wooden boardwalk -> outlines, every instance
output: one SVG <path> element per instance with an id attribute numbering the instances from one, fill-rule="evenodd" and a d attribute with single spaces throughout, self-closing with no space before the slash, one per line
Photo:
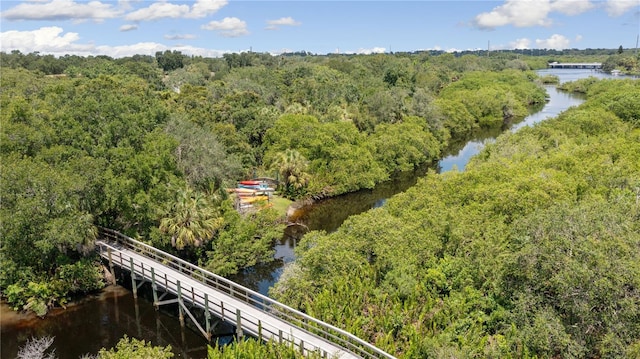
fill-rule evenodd
<path id="1" fill-rule="evenodd" d="M 548 64 L 549 69 L 550 68 L 561 69 L 601 69 L 602 67 L 602 63 L 563 63 L 553 62 Z"/>
<path id="2" fill-rule="evenodd" d="M 173 303 L 178 303 L 181 323 L 183 323 L 185 313 L 206 338 L 210 339 L 210 319 L 213 315 L 236 326 L 237 337 L 246 334 L 269 341 L 288 343 L 298 348 L 305 354 L 316 352 L 326 358 L 395 358 L 385 352 L 347 332 L 320 321 L 276 301 L 157 249 L 108 229 L 100 229 L 100 238 L 96 243 L 99 253 L 108 263 L 112 272 L 115 265 L 131 273 L 133 293 L 137 297 L 137 290 L 144 281 L 152 283 L 155 306 Z M 204 325 L 200 323 L 190 311 L 187 304 L 203 309 L 205 316 Z"/>

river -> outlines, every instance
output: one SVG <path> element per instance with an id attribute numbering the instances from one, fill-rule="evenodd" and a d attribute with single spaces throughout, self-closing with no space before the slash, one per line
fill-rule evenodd
<path id="1" fill-rule="evenodd" d="M 381 184 L 370 190 L 364 190 L 321 201 L 302 208 L 289 217 L 291 221 L 303 223 L 306 228 L 293 227 L 288 229 L 288 234 L 275 245 L 275 261 L 269 264 L 256 266 L 231 279 L 241 284 L 266 295 L 269 289 L 278 279 L 282 273 L 285 264 L 295 260 L 294 249 L 298 239 L 307 230 L 322 230 L 328 232 L 335 231 L 348 217 L 383 205 L 387 199 L 413 186 L 419 178 L 424 176 L 429 169 L 434 169 L 439 173 L 456 169 L 462 171 L 469 160 L 483 148 L 485 143 L 492 141 L 504 131 L 515 131 L 525 126 L 529 126 L 557 115 L 570 107 L 580 105 L 585 97 L 557 90 L 555 85 L 547 85 L 545 88 L 549 96 L 546 104 L 531 109 L 529 115 L 520 121 L 495 128 L 477 130 L 463 141 L 454 142 L 446 149 L 442 159 L 436 163 L 423 166 L 411 172 L 397 174 L 392 180 Z M 585 69 L 547 69 L 536 71 L 540 76 L 556 75 L 562 83 L 592 76 L 599 78 L 613 78 L 613 76 L 597 71 Z"/>
<path id="2" fill-rule="evenodd" d="M 95 354 L 102 348 L 112 348 L 123 335 L 151 341 L 155 345 L 171 345 L 176 358 L 206 358 L 206 341 L 194 330 L 181 328 L 171 309 L 156 311 L 147 298 L 134 299 L 130 291 L 120 286 L 110 286 L 99 294 L 85 299 L 65 309 L 55 309 L 44 319 L 13 312 L 4 302 L 0 307 L 0 359 L 15 358 L 20 347 L 32 336 L 54 336 L 53 346 L 59 358 L 78 358 L 85 354 Z M 503 131 L 514 131 L 524 126 L 529 126 L 560 113 L 569 107 L 578 105 L 583 101 L 580 97 L 558 91 L 552 86 L 546 86 L 550 99 L 542 109 L 538 108 L 522 121 L 495 129 L 478 131 L 470 136 L 466 142 L 452 144 L 441 161 L 420 168 L 413 172 L 401 174 L 371 190 L 365 190 L 325 200 L 303 208 L 296 212 L 292 219 L 305 225 L 289 227 L 286 234 L 275 246 L 275 262 L 250 268 L 232 279 L 265 295 L 281 275 L 284 265 L 295 259 L 294 250 L 297 241 L 307 229 L 314 230 L 334 231 L 350 216 L 383 205 L 386 199 L 409 188 L 431 168 L 437 171 L 463 170 L 469 159 L 480 151 L 486 142 L 492 141 Z M 540 70 L 539 75 L 555 74 L 563 82 L 593 76 L 601 78 L 611 76 L 590 70 Z M 229 329 L 222 326 L 217 334 L 224 341 L 230 340 Z"/>

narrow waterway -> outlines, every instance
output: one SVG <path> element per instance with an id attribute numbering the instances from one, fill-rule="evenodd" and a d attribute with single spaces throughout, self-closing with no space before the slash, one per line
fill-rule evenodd
<path id="1" fill-rule="evenodd" d="M 269 264 L 256 266 L 245 271 L 231 279 L 241 284 L 266 295 L 269 289 L 278 279 L 282 273 L 285 264 L 295 260 L 294 249 L 300 237 L 308 230 L 322 230 L 328 232 L 335 231 L 348 217 L 383 205 L 388 198 L 413 186 L 430 168 L 440 173 L 452 170 L 462 171 L 470 159 L 480 151 L 486 143 L 493 141 L 504 131 L 515 131 L 525 126 L 529 126 L 557 115 L 570 107 L 580 105 L 585 97 L 557 90 L 555 85 L 544 86 L 548 94 L 548 102 L 542 106 L 530 109 L 531 114 L 518 122 L 507 124 L 501 128 L 481 129 L 473 133 L 463 141 L 454 142 L 446 150 L 442 159 L 436 163 L 423 166 L 412 172 L 398 174 L 390 181 L 380 184 L 374 189 L 355 192 L 317 202 L 302 208 L 295 212 L 290 220 L 294 222 L 302 223 L 305 227 L 291 227 L 285 236 L 275 246 L 275 261 Z M 566 70 L 549 69 L 536 72 L 541 76 L 556 75 L 562 83 L 592 76 L 599 78 L 612 78 L 612 76 L 602 72 L 586 69 L 572 69 Z"/>
<path id="2" fill-rule="evenodd" d="M 188 328 L 181 328 L 175 314 L 169 310 L 156 311 L 149 300 L 142 298 L 134 300 L 130 291 L 120 286 L 111 286 L 98 295 L 90 297 L 65 309 L 55 310 L 44 319 L 12 312 L 3 302 L 0 306 L 0 358 L 15 358 L 19 349 L 31 336 L 54 336 L 54 346 L 58 358 L 78 358 L 85 354 L 95 354 L 102 348 L 112 348 L 123 335 L 151 341 L 155 345 L 171 345 L 176 358 L 206 358 L 206 341 L 195 331 Z M 548 86 L 549 101 L 542 109 L 538 108 L 522 121 L 497 129 L 478 131 L 464 142 L 452 145 L 441 161 L 418 169 L 411 173 L 399 174 L 391 181 L 382 184 L 371 190 L 365 190 L 315 203 L 298 211 L 293 219 L 305 225 L 288 228 L 286 236 L 275 245 L 275 262 L 251 268 L 232 279 L 265 295 L 281 275 L 284 265 L 295 259 L 294 249 L 299 238 L 308 230 L 334 231 L 350 216 L 383 205 L 386 199 L 413 186 L 430 168 L 442 172 L 454 169 L 463 170 L 469 159 L 481 150 L 485 143 L 492 141 L 501 133 L 508 130 L 514 131 L 524 126 L 531 125 L 558 114 L 568 108 L 580 104 L 583 100 L 576 96 L 557 91 L 554 86 Z M 541 70 L 540 75 L 553 74 L 560 77 L 561 82 L 569 81 L 590 76 L 605 77 L 609 75 L 589 70 Z M 220 334 L 223 341 L 228 339 L 223 327 Z"/>

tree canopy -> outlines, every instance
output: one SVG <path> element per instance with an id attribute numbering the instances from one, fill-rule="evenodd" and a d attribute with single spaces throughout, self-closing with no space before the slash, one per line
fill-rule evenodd
<path id="1" fill-rule="evenodd" d="M 409 190 L 388 200 L 384 206 L 350 218 L 335 233 L 310 232 L 299 244 L 296 261 L 289 266 L 271 293 L 278 299 L 323 320 L 341 326 L 399 357 L 498 357 L 625 358 L 637 356 L 640 345 L 640 251 L 640 131 L 636 104 L 617 105 L 626 95 L 640 99 L 640 84 L 636 81 L 592 80 L 586 86 L 587 102 L 551 120 L 498 137 L 467 165 L 465 172 L 431 173 Z"/>

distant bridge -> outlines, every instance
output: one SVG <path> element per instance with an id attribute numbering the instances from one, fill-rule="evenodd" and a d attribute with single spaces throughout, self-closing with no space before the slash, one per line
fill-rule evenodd
<path id="1" fill-rule="evenodd" d="M 602 63 L 563 63 L 553 62 L 548 64 L 549 69 L 550 68 L 561 69 L 601 69 L 602 67 Z"/>
<path id="2" fill-rule="evenodd" d="M 289 307 L 274 300 L 146 244 L 142 243 L 110 229 L 100 228 L 96 248 L 102 258 L 108 263 L 113 278 L 115 266 L 131 273 L 133 295 L 137 298 L 137 291 L 144 282 L 151 282 L 155 307 L 173 303 L 178 303 L 180 323 L 184 325 L 184 313 L 188 316 L 207 340 L 211 340 L 211 314 L 236 326 L 236 335 L 241 338 L 245 332 L 257 338 L 295 345 L 304 354 L 317 352 L 324 357 L 349 359 L 354 358 L 396 358 L 352 334 Z M 203 309 L 205 317 L 204 325 L 197 320 L 185 303 Z M 163 300 L 167 296 L 172 299 Z"/>

